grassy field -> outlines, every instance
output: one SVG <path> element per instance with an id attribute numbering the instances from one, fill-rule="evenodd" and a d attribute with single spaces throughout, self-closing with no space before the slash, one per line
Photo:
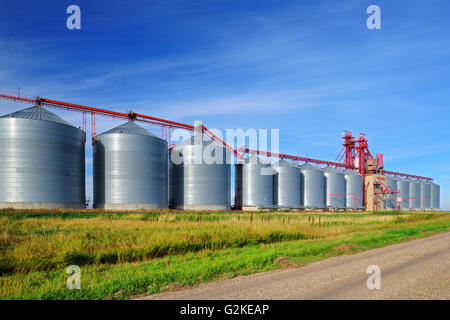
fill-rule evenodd
<path id="1" fill-rule="evenodd" d="M 260 213 L 225 212 L 207 213 L 162 211 L 158 212 L 109 213 L 96 211 L 72 212 L 38 212 L 0 212 L 0 299 L 122 299 L 137 295 L 150 294 L 237 275 L 301 265 L 328 257 L 360 251 L 450 230 L 450 214 L 443 212 L 406 212 L 354 213 L 268 212 Z M 81 290 L 69 290 L 66 286 L 66 267 L 76 264 L 81 267 Z"/>

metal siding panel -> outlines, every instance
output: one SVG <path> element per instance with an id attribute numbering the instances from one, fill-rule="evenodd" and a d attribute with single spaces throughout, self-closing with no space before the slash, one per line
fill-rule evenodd
<path id="1" fill-rule="evenodd" d="M 420 194 L 421 194 L 420 204 L 420 208 L 423 209 L 430 209 L 431 207 L 431 187 L 430 183 L 426 182 L 421 182 Z"/>
<path id="2" fill-rule="evenodd" d="M 344 174 L 335 170 L 329 167 L 324 169 L 326 197 L 326 206 L 330 208 L 336 208 L 340 209 L 345 208 L 346 196 L 342 193 L 346 193 L 346 182 Z M 341 195 L 335 195 L 339 193 Z"/>
<path id="3" fill-rule="evenodd" d="M 62 123 L 24 118 L 7 118 L 0 118 L 0 148 L 9 151 L 0 153 L 0 163 L 8 168 L 8 171 L 3 171 L 0 175 L 0 189 L 10 190 L 9 192 L 0 194 L 0 202 L 43 203 L 78 204 L 84 206 L 85 202 L 85 133 L 79 129 Z"/>
<path id="4" fill-rule="evenodd" d="M 410 199 L 409 208 L 412 209 L 420 209 L 421 207 L 421 198 L 420 200 L 421 194 L 421 184 L 419 181 L 415 181 L 409 180 L 409 187 L 410 185 L 409 192 L 409 197 L 412 198 L 417 198 L 415 199 Z"/>
<path id="5" fill-rule="evenodd" d="M 430 193 L 431 197 L 431 208 L 435 210 L 441 209 L 440 208 L 440 186 L 434 183 L 431 183 Z"/>
<path id="6" fill-rule="evenodd" d="M 325 179 L 323 170 L 317 169 L 309 165 L 304 165 L 300 168 L 301 170 L 301 204 L 304 208 L 311 209 L 318 208 L 316 209 L 321 209 L 325 207 Z"/>
<path id="7" fill-rule="evenodd" d="M 399 191 L 400 191 L 400 195 L 402 198 L 402 204 L 401 208 L 402 210 L 406 210 L 410 208 L 409 192 L 410 187 L 409 186 L 409 181 L 405 180 L 401 178 L 395 178 L 397 182 L 397 186 Z"/>
<path id="8" fill-rule="evenodd" d="M 225 210 L 231 208 L 231 176 L 230 155 L 229 151 L 214 141 L 201 139 L 201 145 L 194 144 L 190 144 L 191 141 L 187 140 L 175 147 L 170 155 L 170 206 L 174 208 L 188 206 L 216 206 Z M 203 158 L 199 164 L 195 160 L 195 149 L 202 146 L 201 153 L 206 148 L 218 157 L 222 163 L 209 163 Z M 183 159 L 182 164 L 175 164 L 172 160 L 176 153 Z"/>
<path id="9" fill-rule="evenodd" d="M 346 186 L 346 208 L 353 208 L 355 204 L 355 209 L 359 209 L 363 208 L 363 204 L 362 200 L 363 196 L 362 194 L 363 186 L 363 180 L 362 175 L 352 172 L 347 171 L 345 174 Z M 351 194 L 354 193 L 355 195 Z"/>
<path id="10" fill-rule="evenodd" d="M 94 186 L 94 206 L 98 207 L 107 204 L 131 204 L 153 205 L 164 208 L 168 206 L 168 181 L 167 142 L 157 137 L 147 135 L 128 133 L 106 133 L 98 136 L 93 148 Z"/>
<path id="11" fill-rule="evenodd" d="M 273 206 L 273 178 L 271 174 L 265 174 L 265 171 L 270 169 L 270 164 L 252 163 L 244 163 L 242 170 L 243 172 L 242 182 L 243 206 L 269 207 Z"/>
<path id="12" fill-rule="evenodd" d="M 273 204 L 281 208 L 300 208 L 300 198 L 301 194 L 300 189 L 300 169 L 289 165 L 290 166 L 274 166 L 273 185 Z"/>

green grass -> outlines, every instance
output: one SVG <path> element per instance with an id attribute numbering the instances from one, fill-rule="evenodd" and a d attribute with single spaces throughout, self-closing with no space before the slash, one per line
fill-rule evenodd
<path id="1" fill-rule="evenodd" d="M 298 212 L 250 213 L 235 212 L 227 213 L 161 212 L 117 213 L 35 212 L 18 214 L 7 212 L 0 215 L 0 299 L 114 299 L 161 292 L 172 286 L 188 286 L 217 279 L 232 277 L 237 275 L 276 269 L 282 267 L 300 265 L 328 257 L 356 252 L 406 240 L 423 237 L 450 229 L 450 213 L 438 213 L 382 212 L 378 213 L 321 213 Z M 68 290 L 65 284 L 67 277 L 64 268 L 74 263 L 81 267 L 81 290 Z"/>

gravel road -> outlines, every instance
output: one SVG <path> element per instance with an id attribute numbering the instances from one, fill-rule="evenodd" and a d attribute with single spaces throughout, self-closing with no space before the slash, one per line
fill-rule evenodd
<path id="1" fill-rule="evenodd" d="M 429 237 L 366 251 L 357 254 L 335 257 L 313 263 L 303 267 L 273 271 L 237 277 L 229 280 L 219 281 L 180 291 L 157 294 L 141 298 L 142 299 L 187 299 L 191 300 L 218 299 L 366 299 L 450 299 L 450 231 Z M 372 265 L 377 265 L 381 272 L 381 289 L 368 290 L 366 282 L 371 274 L 367 273 L 367 268 Z"/>

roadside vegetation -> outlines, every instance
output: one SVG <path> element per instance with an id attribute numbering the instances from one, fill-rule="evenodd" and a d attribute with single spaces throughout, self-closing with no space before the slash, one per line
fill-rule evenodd
<path id="1" fill-rule="evenodd" d="M 108 213 L 97 211 L 38 211 L 28 212 L 5 211 L 0 213 L 0 299 L 121 299 L 194 285 L 203 282 L 261 271 L 297 266 L 328 257 L 360 251 L 450 230 L 450 214 L 443 212 L 398 212 L 394 211 L 374 213 L 356 212 L 256 212 L 252 213 L 232 212 L 175 212 L 171 211 Z M 66 268 L 70 265 L 78 265 L 81 269 L 81 290 L 69 290 L 66 286 Z"/>

